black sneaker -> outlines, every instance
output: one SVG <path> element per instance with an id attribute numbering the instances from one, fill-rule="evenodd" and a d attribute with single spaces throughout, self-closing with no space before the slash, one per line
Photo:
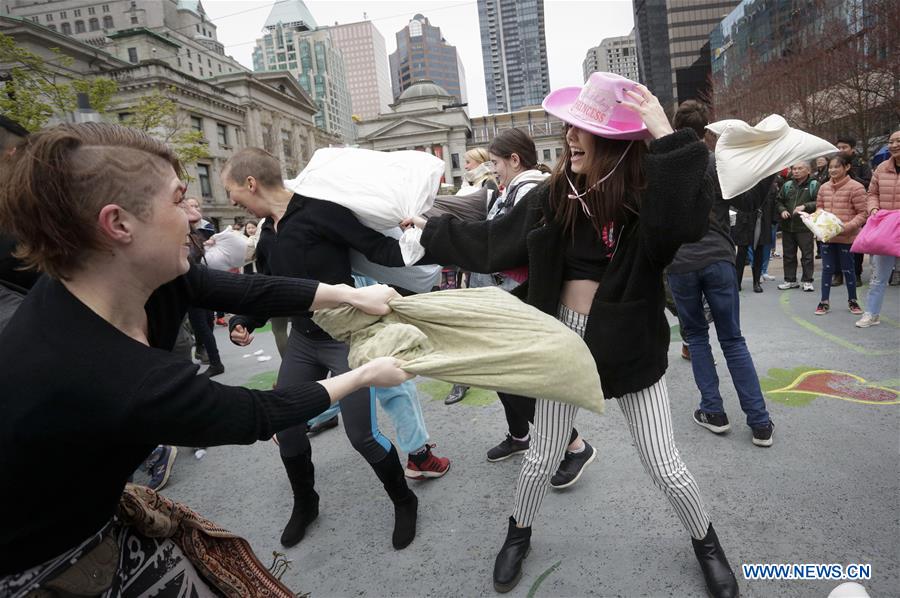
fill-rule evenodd
<path id="1" fill-rule="evenodd" d="M 753 437 L 752 441 L 754 445 L 764 447 L 769 447 L 773 445 L 774 423 L 770 420 L 768 424 L 764 426 L 752 428 Z"/>
<path id="2" fill-rule="evenodd" d="M 308 427 L 307 432 L 308 435 L 313 436 L 329 429 L 336 428 L 339 424 L 339 415 L 334 415 L 333 417 Z"/>
<path id="3" fill-rule="evenodd" d="M 495 462 L 504 460 L 512 456 L 526 452 L 530 445 L 530 438 L 527 440 L 516 440 L 508 433 L 506 439 L 491 449 L 487 453 L 487 460 L 491 462 Z"/>
<path id="4" fill-rule="evenodd" d="M 567 488 L 575 484 L 581 476 L 586 466 L 592 462 L 596 456 L 596 450 L 586 441 L 584 441 L 585 449 L 579 453 L 573 453 L 566 451 L 563 459 L 557 471 L 552 477 L 550 483 L 554 489 L 562 489 Z"/>
<path id="5" fill-rule="evenodd" d="M 726 414 L 708 413 L 699 409 L 694 412 L 693 417 L 694 422 L 716 434 L 722 434 L 730 429 L 730 424 Z"/>

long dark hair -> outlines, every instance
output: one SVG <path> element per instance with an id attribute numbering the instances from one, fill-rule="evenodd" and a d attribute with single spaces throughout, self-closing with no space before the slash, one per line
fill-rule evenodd
<path id="1" fill-rule="evenodd" d="M 519 129 L 515 128 L 511 128 L 500 132 L 492 141 L 488 150 L 490 153 L 505 159 L 509 159 L 514 153 L 518 156 L 523 168 L 527 170 L 536 168 L 538 166 L 537 159 L 537 152 L 534 142 L 531 137 Z"/>
<path id="2" fill-rule="evenodd" d="M 594 163 L 586 174 L 574 174 L 570 166 L 571 152 L 567 142 L 563 142 L 563 153 L 558 160 L 550 180 L 551 191 L 550 204 L 554 212 L 554 219 L 572 234 L 582 208 L 579 200 L 567 198 L 571 191 L 567 178 L 569 177 L 579 193 L 591 187 L 610 172 L 626 151 L 626 155 L 612 176 L 582 197 L 591 214 L 590 220 L 599 237 L 603 227 L 611 223 L 617 228 L 623 225 L 627 217 L 626 204 L 636 210 L 639 206 L 639 193 L 644 187 L 643 158 L 647 150 L 643 141 L 634 141 L 629 148 L 629 141 L 607 139 L 592 135 L 594 144 Z"/>

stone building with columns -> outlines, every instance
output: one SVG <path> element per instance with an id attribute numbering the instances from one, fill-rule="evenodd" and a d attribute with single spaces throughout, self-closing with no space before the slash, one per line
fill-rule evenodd
<path id="1" fill-rule="evenodd" d="M 336 143 L 337 139 L 316 128 L 313 116 L 319 108 L 288 72 L 255 73 L 244 68 L 201 79 L 167 60 L 157 59 L 139 60 L 136 64 L 119 57 L 119 42 L 134 48 L 173 43 L 173 37 L 163 41 L 158 32 L 140 28 L 110 36 L 102 49 L 54 31 L 29 19 L 0 16 L 0 32 L 10 36 L 23 48 L 46 58 L 52 57 L 51 47 L 74 59 L 70 65 L 56 65 L 57 75 L 64 81 L 79 78 L 108 77 L 117 81 L 118 90 L 102 119 L 113 122 L 125 121 L 140 98 L 158 92 L 166 94 L 178 104 L 176 120 L 179 129 L 194 129 L 202 132 L 208 156 L 185 166 L 190 179 L 188 194 L 203 198 L 204 216 L 222 226 L 248 216 L 245 211 L 231 205 L 219 180 L 222 165 L 234 152 L 245 147 L 262 147 L 280 159 L 285 177 L 292 178 L 305 166 L 315 149 Z M 70 115 L 57 115 L 51 123 L 70 119 Z"/>
<path id="2" fill-rule="evenodd" d="M 470 147 L 488 147 L 495 136 L 504 130 L 512 128 L 519 128 L 534 140 L 537 152 L 538 161 L 553 169 L 563 152 L 564 143 L 563 130 L 564 123 L 559 119 L 547 113 L 541 107 L 534 107 L 511 112 L 492 114 L 471 118 L 472 137 L 469 143 Z"/>
<path id="3" fill-rule="evenodd" d="M 360 148 L 384 151 L 411 150 L 425 151 L 445 160 L 444 183 L 457 187 L 462 183 L 464 171 L 464 157 L 472 132 L 471 122 L 464 107 L 459 104 L 458 99 L 430 80 L 420 80 L 406 89 L 390 107 L 390 112 L 381 114 L 376 118 L 357 123 L 357 143 Z"/>

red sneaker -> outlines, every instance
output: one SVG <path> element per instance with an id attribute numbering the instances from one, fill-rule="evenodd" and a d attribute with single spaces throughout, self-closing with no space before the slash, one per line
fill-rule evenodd
<path id="1" fill-rule="evenodd" d="M 215 319 L 215 324 L 221 326 L 227 326 L 228 324 L 223 316 Z"/>
<path id="2" fill-rule="evenodd" d="M 408 461 L 405 470 L 405 476 L 410 479 L 421 480 L 441 477 L 449 471 L 450 463 L 450 459 L 435 456 L 430 450 L 437 445 L 431 444 L 427 444 L 425 452 L 421 455 L 415 455 L 415 462 L 412 455 L 408 456 Z"/>

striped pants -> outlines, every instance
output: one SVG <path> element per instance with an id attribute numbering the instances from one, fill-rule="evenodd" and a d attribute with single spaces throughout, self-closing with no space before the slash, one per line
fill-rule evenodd
<path id="1" fill-rule="evenodd" d="M 674 443 L 670 410 L 666 384 L 664 376 L 652 386 L 616 399 L 624 415 L 643 466 L 656 486 L 662 490 L 675 509 L 680 520 L 692 537 L 700 539 L 706 536 L 710 520 L 702 501 L 698 486 L 682 460 Z M 519 526 L 528 527 L 532 525 L 548 487 L 550 477 L 562 460 L 578 408 L 567 404 L 537 399 L 530 448 L 526 453 L 517 483 L 513 516 Z M 561 306 L 557 317 L 571 329 L 583 336 L 588 317 Z"/>

